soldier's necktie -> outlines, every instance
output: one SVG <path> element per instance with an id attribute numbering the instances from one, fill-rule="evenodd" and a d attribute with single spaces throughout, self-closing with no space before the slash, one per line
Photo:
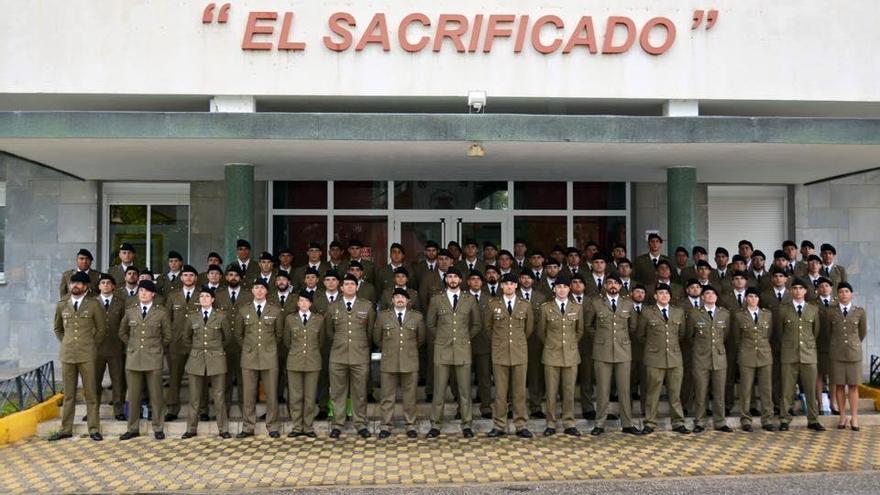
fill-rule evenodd
<path id="1" fill-rule="evenodd" d="M 282 306 L 286 303 L 285 302 L 286 296 L 282 294 L 281 296 L 280 294 L 280 302 Z"/>
<path id="2" fill-rule="evenodd" d="M 616 313 L 617 307 L 616 299 L 613 299 L 611 300 L 612 312 Z"/>
<path id="3" fill-rule="evenodd" d="M 635 309 L 636 313 L 639 314 L 641 313 L 641 306 L 639 305 L 640 306 L 636 306 Z"/>
<path id="4" fill-rule="evenodd" d="M 602 278 L 596 278 L 597 288 L 601 289 L 602 287 Z"/>
<path id="5" fill-rule="evenodd" d="M 474 296 L 477 302 L 479 303 L 480 299 L 480 294 L 478 293 L 476 294 L 474 294 Z"/>
<path id="6" fill-rule="evenodd" d="M 352 303 L 350 302 L 346 302 L 347 311 L 351 311 L 352 307 Z"/>
<path id="7" fill-rule="evenodd" d="M 565 304 L 564 302 L 560 304 L 560 311 L 564 316 L 565 312 Z"/>
<path id="8" fill-rule="evenodd" d="M 526 300 L 529 301 L 530 301 L 530 293 L 525 293 L 524 295 Z"/>
<path id="9" fill-rule="evenodd" d="M 783 298 L 783 293 L 781 292 L 777 292 L 777 300 L 781 302 Z"/>
<path id="10" fill-rule="evenodd" d="M 474 270 L 474 265 L 473 263 L 469 263 L 469 270 L 472 271 Z"/>
<path id="11" fill-rule="evenodd" d="M 712 310 L 708 310 L 708 314 L 710 318 L 710 320 L 714 320 L 713 312 Z"/>
<path id="12" fill-rule="evenodd" d="M 737 294 L 737 298 L 738 306 L 742 307 L 742 296 L 741 294 Z"/>
<path id="13" fill-rule="evenodd" d="M 490 287 L 490 292 L 492 297 L 495 297 L 496 295 L 496 289 L 494 287 Z"/>
<path id="14" fill-rule="evenodd" d="M 187 305 L 191 300 L 191 291 L 187 291 L 185 297 Z"/>
<path id="15" fill-rule="evenodd" d="M 144 318 L 145 319 L 147 315 L 147 311 L 148 311 L 146 306 L 143 306 L 142 309 L 142 318 Z"/>
<path id="16" fill-rule="evenodd" d="M 334 302 L 334 300 L 335 296 L 331 295 L 329 297 L 329 302 Z"/>
<path id="17" fill-rule="evenodd" d="M 110 306 L 110 300 L 105 298 L 104 303 L 105 310 L 109 310 Z"/>
<path id="18" fill-rule="evenodd" d="M 247 268 L 247 265 L 245 263 L 241 263 L 241 268 L 242 272 L 245 272 Z"/>
<path id="19" fill-rule="evenodd" d="M 652 258 L 652 262 L 655 267 L 657 266 L 659 259 L 657 258 Z"/>
<path id="20" fill-rule="evenodd" d="M 576 274 L 577 274 L 578 270 L 577 267 L 573 267 L 575 268 L 571 268 L 573 269 L 571 270 L 573 275 Z"/>
<path id="21" fill-rule="evenodd" d="M 818 278 L 814 280 L 813 279 L 814 288 L 817 288 L 818 286 Z"/>
<path id="22" fill-rule="evenodd" d="M 802 315 L 802 305 L 797 305 L 797 311 L 798 317 L 801 317 Z"/>
<path id="23" fill-rule="evenodd" d="M 454 311 L 457 307 L 459 296 L 456 294 L 454 294 L 453 297 L 453 302 L 452 306 Z"/>
<path id="24" fill-rule="evenodd" d="M 435 268 L 434 264 L 429 264 L 429 271 L 433 272 L 435 269 Z"/>
<path id="25" fill-rule="evenodd" d="M 511 315 L 512 315 L 513 308 L 512 307 L 512 303 L 511 301 L 507 301 L 507 306 L 508 314 Z"/>
<path id="26" fill-rule="evenodd" d="M 308 318 L 306 314 L 303 314 L 302 316 L 302 320 L 304 327 L 307 324 Z"/>
<path id="27" fill-rule="evenodd" d="M 823 300 L 825 307 L 829 307 L 829 300 L 827 299 L 823 299 Z"/>
<path id="28" fill-rule="evenodd" d="M 398 312 L 397 314 L 397 318 L 400 326 L 404 325 L 403 324 L 403 314 L 402 312 Z"/>
<path id="29" fill-rule="evenodd" d="M 78 311 L 79 303 L 78 301 L 74 301 L 74 311 L 76 312 Z"/>
<path id="30" fill-rule="evenodd" d="M 263 306 L 258 304 L 256 307 L 256 313 L 258 318 L 261 318 L 262 314 L 261 308 Z"/>
<path id="31" fill-rule="evenodd" d="M 848 315 L 848 310 L 845 306 L 843 309 L 843 313 L 844 317 L 847 317 Z"/>
<path id="32" fill-rule="evenodd" d="M 582 303 L 582 296 L 576 296 L 576 299 L 579 304 Z"/>
<path id="33" fill-rule="evenodd" d="M 205 323 L 207 323 L 209 315 L 209 313 L 208 311 L 204 311 L 203 314 L 203 319 Z"/>
<path id="34" fill-rule="evenodd" d="M 234 304 L 236 301 L 237 295 L 237 291 L 233 291 L 230 298 L 232 303 Z"/>
<path id="35" fill-rule="evenodd" d="M 170 281 L 173 283 L 175 281 L 176 277 L 176 275 L 172 274 L 170 277 Z"/>
<path id="36" fill-rule="evenodd" d="M 693 304 L 694 308 L 698 308 L 699 306 L 699 302 L 697 300 L 693 300 Z"/>
<path id="37" fill-rule="evenodd" d="M 664 321 L 668 321 L 667 307 L 662 309 L 662 314 Z"/>
<path id="38" fill-rule="evenodd" d="M 826 277 L 830 277 L 830 268 L 826 266 L 825 268 L 824 266 L 824 273 Z"/>
<path id="39" fill-rule="evenodd" d="M 129 292 L 129 296 L 134 296 L 135 294 L 135 290 L 130 290 Z"/>
<path id="40" fill-rule="evenodd" d="M 261 277 L 263 282 L 268 284 L 269 282 L 268 278 L 266 277 Z"/>
<path id="41" fill-rule="evenodd" d="M 753 313 L 753 315 L 755 324 L 758 324 L 759 320 L 759 317 L 757 312 Z"/>
<path id="42" fill-rule="evenodd" d="M 628 282 L 624 282 L 624 287 L 627 292 L 629 290 L 629 286 Z"/>

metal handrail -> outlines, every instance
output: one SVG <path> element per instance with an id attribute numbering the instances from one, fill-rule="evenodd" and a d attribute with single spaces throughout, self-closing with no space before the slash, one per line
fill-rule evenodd
<path id="1" fill-rule="evenodd" d="M 54 361 L 49 361 L 38 367 L 11 378 L 0 380 L 0 414 L 23 411 L 46 400 L 57 392 L 54 365 Z"/>

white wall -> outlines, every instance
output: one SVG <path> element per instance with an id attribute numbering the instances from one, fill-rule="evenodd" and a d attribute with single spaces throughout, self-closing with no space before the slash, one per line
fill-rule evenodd
<path id="1" fill-rule="evenodd" d="M 876 25 L 880 4 L 874 0 L 827 2 L 816 0 L 747 0 L 702 3 L 673 0 L 556 1 L 452 0 L 415 5 L 411 2 L 338 0 L 334 2 L 270 1 L 233 2 L 228 24 L 201 23 L 206 0 L 128 0 L 120 2 L 81 0 L 47 0 L 25 3 L 8 0 L 0 3 L 0 93 L 172 94 L 465 96 L 469 89 L 484 89 L 492 96 L 547 96 L 601 98 L 836 100 L 880 101 L 880 59 L 876 51 L 880 38 Z M 566 22 L 565 39 L 581 15 L 592 15 L 601 47 L 608 15 L 631 16 L 638 27 L 654 16 L 667 16 L 677 25 L 677 38 L 669 52 L 651 57 L 636 45 L 623 55 L 560 54 L 540 55 L 527 43 L 522 53 L 513 54 L 513 39 L 497 39 L 492 54 L 455 52 L 448 41 L 439 55 L 427 50 L 413 55 L 400 49 L 395 27 L 406 14 L 421 10 L 435 23 L 440 13 L 483 14 L 529 14 L 533 23 L 540 15 L 557 14 Z M 250 10 L 295 11 L 293 40 L 307 42 L 305 52 L 243 52 L 241 46 L 247 15 Z M 326 20 L 336 11 L 350 11 L 357 19 L 359 35 L 376 11 L 388 14 L 391 44 L 389 53 L 376 46 L 337 54 L 324 47 L 321 38 L 329 33 Z M 712 30 L 690 30 L 694 8 L 720 8 L 718 21 Z M 424 30 L 417 26 L 410 28 L 412 39 Z M 554 30 L 547 28 L 542 39 L 549 41 Z M 275 22 L 275 43 L 282 22 Z"/>

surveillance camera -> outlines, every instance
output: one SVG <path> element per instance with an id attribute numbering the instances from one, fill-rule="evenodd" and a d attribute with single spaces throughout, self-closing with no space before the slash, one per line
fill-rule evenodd
<path id="1" fill-rule="evenodd" d="M 484 110 L 487 103 L 487 95 L 486 91 L 474 90 L 468 91 L 468 106 L 470 111 L 474 113 L 482 113 Z"/>

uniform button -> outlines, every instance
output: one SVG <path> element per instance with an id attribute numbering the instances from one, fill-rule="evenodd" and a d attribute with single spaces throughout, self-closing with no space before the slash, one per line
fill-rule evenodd
<path id="1" fill-rule="evenodd" d="M 262 345 L 258 343 L 258 346 L 260 346 Z"/>
<path id="2" fill-rule="evenodd" d="M 207 346 L 207 342 L 204 342 L 204 345 Z"/>

